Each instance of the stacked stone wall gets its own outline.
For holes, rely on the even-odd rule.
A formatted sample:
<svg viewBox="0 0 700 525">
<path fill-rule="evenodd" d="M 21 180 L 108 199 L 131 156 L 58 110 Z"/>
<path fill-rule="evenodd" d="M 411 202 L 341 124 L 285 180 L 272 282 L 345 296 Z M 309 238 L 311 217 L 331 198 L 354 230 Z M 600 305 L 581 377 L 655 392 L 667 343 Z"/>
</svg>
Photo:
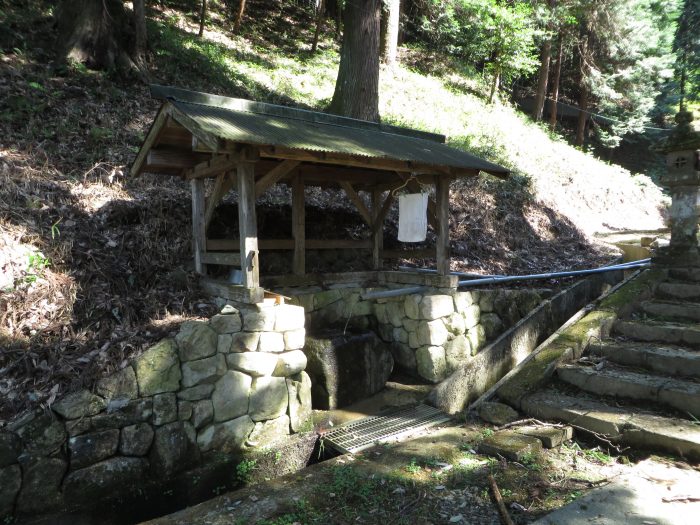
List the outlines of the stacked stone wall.
<svg viewBox="0 0 700 525">
<path fill-rule="evenodd" d="M 224 304 L 221 312 L 205 322 L 184 322 L 175 337 L 160 341 L 123 369 L 99 381 L 93 391 L 83 390 L 67 395 L 52 405 L 50 410 L 27 414 L 0 430 L 0 517 L 14 513 L 21 515 L 89 505 L 153 481 L 164 481 L 183 472 L 250 448 L 269 445 L 293 433 L 310 429 L 311 401 L 309 376 L 305 373 L 306 358 L 302 350 L 305 340 L 304 309 L 291 305 L 269 305 L 239 308 Z"/>
</svg>

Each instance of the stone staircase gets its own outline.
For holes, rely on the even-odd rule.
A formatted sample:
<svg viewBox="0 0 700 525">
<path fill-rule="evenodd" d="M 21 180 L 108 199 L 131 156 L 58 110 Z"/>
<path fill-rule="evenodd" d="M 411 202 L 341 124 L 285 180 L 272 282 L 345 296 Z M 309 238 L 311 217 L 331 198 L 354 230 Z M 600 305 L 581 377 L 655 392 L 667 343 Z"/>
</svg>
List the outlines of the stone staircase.
<svg viewBox="0 0 700 525">
<path fill-rule="evenodd" d="M 591 343 L 581 360 L 557 366 L 555 380 L 542 389 L 521 399 L 521 408 L 532 417 L 564 421 L 579 430 L 586 431 L 603 439 L 641 448 L 665 451 L 700 462 L 700 270 L 669 270 L 666 279 L 655 287 L 652 297 L 639 303 L 631 315 L 616 322 L 609 338 Z"/>
</svg>

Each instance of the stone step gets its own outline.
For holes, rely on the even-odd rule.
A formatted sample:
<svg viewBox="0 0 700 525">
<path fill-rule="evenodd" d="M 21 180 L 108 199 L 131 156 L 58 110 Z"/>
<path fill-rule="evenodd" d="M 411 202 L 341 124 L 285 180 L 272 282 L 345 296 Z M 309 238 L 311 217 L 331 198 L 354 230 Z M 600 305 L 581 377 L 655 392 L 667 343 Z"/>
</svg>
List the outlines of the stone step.
<svg viewBox="0 0 700 525">
<path fill-rule="evenodd" d="M 663 301 L 657 300 L 655 301 L 645 301 L 640 304 L 640 310 L 649 316 L 690 321 L 696 322 L 700 322 L 700 303 L 686 302 L 682 303 L 671 301 Z"/>
<path fill-rule="evenodd" d="M 610 361 L 624 365 L 644 368 L 657 373 L 672 376 L 678 376 L 700 378 L 700 352 L 677 346 L 648 343 L 613 341 L 604 341 L 600 343 L 593 343 L 588 347 L 592 355 L 606 358 Z"/>
<path fill-rule="evenodd" d="M 700 301 L 700 284 L 681 282 L 663 282 L 658 285 L 655 295 L 659 298 L 684 301 Z"/>
<path fill-rule="evenodd" d="M 628 410 L 622 407 L 611 406 L 599 400 L 567 395 L 552 389 L 535 392 L 522 399 L 521 409 L 529 415 L 538 419 L 562 421 L 572 426 L 577 430 L 584 430 L 613 441 L 646 449 L 664 451 L 696 461 L 700 460 L 700 426 L 691 421 L 638 410 Z"/>
<path fill-rule="evenodd" d="M 640 341 L 654 341 L 664 343 L 700 348 L 700 326 L 689 324 L 668 322 L 636 321 L 616 321 L 614 328 L 615 334 L 624 336 L 629 339 Z"/>
<path fill-rule="evenodd" d="M 669 270 L 669 277 L 674 280 L 681 281 L 691 282 L 696 283 L 700 283 L 700 268 L 675 268 Z"/>
<path fill-rule="evenodd" d="M 596 394 L 626 398 L 636 401 L 649 401 L 663 404 L 696 417 L 700 417 L 700 383 L 693 381 L 633 372 L 627 369 L 610 364 L 606 364 L 599 370 L 591 366 L 583 366 L 576 364 L 566 364 L 557 368 L 557 376 L 562 380 L 581 389 Z"/>
</svg>

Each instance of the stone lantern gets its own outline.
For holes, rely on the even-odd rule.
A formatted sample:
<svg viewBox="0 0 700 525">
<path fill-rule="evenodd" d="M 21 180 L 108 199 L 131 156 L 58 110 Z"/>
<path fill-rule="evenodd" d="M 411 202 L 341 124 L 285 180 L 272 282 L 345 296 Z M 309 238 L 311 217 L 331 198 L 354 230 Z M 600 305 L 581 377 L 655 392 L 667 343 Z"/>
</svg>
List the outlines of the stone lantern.
<svg viewBox="0 0 700 525">
<path fill-rule="evenodd" d="M 700 267 L 700 252 L 698 248 L 698 211 L 700 204 L 700 135 L 692 127 L 693 116 L 691 112 L 682 110 L 676 116 L 677 127 L 669 138 L 654 149 L 666 155 L 666 173 L 661 178 L 661 184 L 670 191 L 672 202 L 670 213 L 671 239 L 668 247 L 660 250 L 653 262 L 663 266 L 683 267 L 694 266 Z"/>
</svg>

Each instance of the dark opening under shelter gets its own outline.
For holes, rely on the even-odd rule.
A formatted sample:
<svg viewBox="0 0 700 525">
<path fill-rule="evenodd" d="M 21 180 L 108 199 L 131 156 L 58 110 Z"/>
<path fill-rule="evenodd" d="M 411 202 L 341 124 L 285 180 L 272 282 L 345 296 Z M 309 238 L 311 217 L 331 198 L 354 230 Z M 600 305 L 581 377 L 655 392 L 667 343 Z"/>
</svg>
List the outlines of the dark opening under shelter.
<svg viewBox="0 0 700 525">
<path fill-rule="evenodd" d="M 153 85 L 150 93 L 163 102 L 131 169 L 131 176 L 147 173 L 182 176 L 190 181 L 192 193 L 193 245 L 196 271 L 204 275 L 208 264 L 240 267 L 242 275 L 240 287 L 229 287 L 236 299 L 251 303 L 261 302 L 265 296 L 260 284 L 259 250 L 293 250 L 292 274 L 303 276 L 306 272 L 305 251 L 361 248 L 372 251 L 372 268 L 380 271 L 384 260 L 401 256 L 383 249 L 383 224 L 395 198 L 393 190 L 402 186 L 417 193 L 427 184 L 435 187 L 435 198 L 428 201 L 428 221 L 436 233 L 437 243 L 427 256 L 437 259 L 438 276 L 449 275 L 449 185 L 456 178 L 476 176 L 482 171 L 503 178 L 508 176 L 507 169 L 446 145 L 445 136 L 316 112 Z M 369 241 L 306 239 L 304 190 L 306 186 L 336 187 L 343 190 L 372 232 Z M 256 218 L 256 199 L 273 185 L 282 183 L 292 187 L 292 238 L 259 240 Z M 239 239 L 210 239 L 206 233 L 215 209 L 232 188 L 238 191 Z M 207 178 L 214 179 L 213 189 L 207 197 L 204 183 Z M 370 207 L 360 195 L 368 192 Z"/>
</svg>

